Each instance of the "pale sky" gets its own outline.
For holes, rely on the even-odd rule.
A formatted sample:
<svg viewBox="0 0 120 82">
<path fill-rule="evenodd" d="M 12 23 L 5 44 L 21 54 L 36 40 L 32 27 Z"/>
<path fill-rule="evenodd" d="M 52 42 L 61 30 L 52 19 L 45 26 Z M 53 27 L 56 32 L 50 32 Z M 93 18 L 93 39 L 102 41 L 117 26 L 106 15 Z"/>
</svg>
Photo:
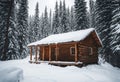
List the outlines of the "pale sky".
<svg viewBox="0 0 120 82">
<path fill-rule="evenodd" d="M 51 8 L 53 12 L 54 9 L 55 7 L 55 2 L 58 1 L 58 5 L 60 0 L 28 0 L 30 2 L 28 3 L 29 9 L 29 15 L 34 15 L 35 11 L 36 3 L 39 2 L 39 14 L 41 15 L 42 12 L 43 14 L 45 7 L 46 5 L 48 9 L 48 13 L 49 12 Z M 66 4 L 66 7 L 74 5 L 74 0 L 65 0 Z M 85 0 L 87 1 L 89 0 Z M 64 0 L 61 0 L 62 1 Z"/>
</svg>

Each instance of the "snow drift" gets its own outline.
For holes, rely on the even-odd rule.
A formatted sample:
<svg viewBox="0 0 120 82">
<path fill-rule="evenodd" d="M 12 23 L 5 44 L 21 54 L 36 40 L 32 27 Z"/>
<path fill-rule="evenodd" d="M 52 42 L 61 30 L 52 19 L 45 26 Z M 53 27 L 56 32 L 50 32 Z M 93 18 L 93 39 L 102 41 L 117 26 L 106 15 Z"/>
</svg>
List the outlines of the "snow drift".
<svg viewBox="0 0 120 82">
<path fill-rule="evenodd" d="M 21 82 L 19 81 L 23 79 L 23 70 L 19 68 L 13 67 L 2 67 L 4 68 L 0 68 L 0 82 Z"/>
</svg>

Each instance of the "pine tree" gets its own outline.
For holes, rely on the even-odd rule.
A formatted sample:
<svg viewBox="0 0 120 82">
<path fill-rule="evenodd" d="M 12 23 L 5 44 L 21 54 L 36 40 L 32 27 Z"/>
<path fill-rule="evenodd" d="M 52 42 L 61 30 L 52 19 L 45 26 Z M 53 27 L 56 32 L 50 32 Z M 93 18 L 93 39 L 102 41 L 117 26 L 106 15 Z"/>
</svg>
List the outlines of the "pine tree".
<svg viewBox="0 0 120 82">
<path fill-rule="evenodd" d="M 62 1 L 60 1 L 59 8 L 59 14 L 58 12 L 59 16 L 59 22 L 58 33 L 62 33 L 62 22 L 63 10 Z"/>
<path fill-rule="evenodd" d="M 40 30 L 39 22 L 40 24 L 39 17 L 39 5 L 37 1 L 35 12 L 35 15 L 33 23 L 33 31 L 34 41 L 40 40 L 39 39 L 39 28 Z"/>
<path fill-rule="evenodd" d="M 65 0 L 63 2 L 63 11 L 62 20 L 61 24 L 62 22 L 62 32 L 65 33 L 63 32 L 68 32 L 67 21 L 67 16 L 66 7 Z"/>
<path fill-rule="evenodd" d="M 17 20 L 18 18 L 17 24 L 18 22 L 17 26 L 19 33 L 18 34 L 18 38 L 19 50 L 19 54 L 21 58 L 23 58 L 27 56 L 27 47 L 26 49 L 27 45 L 27 38 L 28 34 L 27 36 L 28 32 L 27 30 L 28 28 L 28 0 L 22 0 L 20 1 L 20 5 L 17 15 Z"/>
<path fill-rule="evenodd" d="M 70 13 L 70 31 L 75 31 L 76 30 L 75 27 L 76 24 L 75 19 L 74 7 L 72 5 Z"/>
<path fill-rule="evenodd" d="M 16 10 L 15 7 L 15 1 L 13 0 L 8 0 L 10 1 L 5 0 L 4 1 L 0 1 L 0 8 L 1 12 L 0 15 L 0 19 L 2 19 L 2 22 L 0 24 L 0 30 L 1 28 L 0 32 L 0 36 L 1 34 L 0 39 L 0 47 L 1 45 L 0 49 L 1 53 L 0 51 L 0 59 L 3 60 L 16 59 L 18 58 L 17 53 L 18 55 L 17 47 L 18 49 L 17 42 L 17 35 L 16 22 L 15 15 L 16 17 L 15 13 L 16 15 L 15 10 Z"/>
<path fill-rule="evenodd" d="M 34 33 L 33 35 L 34 31 L 33 33 L 34 28 L 33 30 L 33 25 L 34 17 L 33 16 L 29 16 L 28 23 L 28 43 L 34 42 Z"/>
<path fill-rule="evenodd" d="M 76 30 L 78 30 L 88 28 L 89 24 L 88 25 L 87 17 L 86 13 L 87 13 L 86 7 L 86 3 L 85 0 L 75 0 L 75 16 L 77 25 L 76 26 Z"/>
<path fill-rule="evenodd" d="M 40 18 L 40 39 L 44 38 L 44 19 L 43 12 Z"/>
<path fill-rule="evenodd" d="M 6 22 L 8 17 L 8 13 L 9 9 L 8 4 L 7 5 L 4 1 L 0 1 L 0 12 L 1 10 L 0 15 L 0 59 L 3 59 L 3 53 L 5 41 L 5 32 L 7 24 L 7 22 Z"/>
<path fill-rule="evenodd" d="M 119 46 L 120 43 L 116 41 L 120 41 L 119 40 L 117 37 L 118 37 L 120 26 L 119 28 L 120 22 L 120 1 L 114 1 L 116 7 L 115 8 L 113 11 L 113 15 L 112 19 L 111 23 L 112 21 L 111 27 L 112 31 L 111 32 L 112 37 L 111 38 L 112 41 L 111 42 L 112 51 L 114 52 L 118 49 L 119 49 Z M 118 48 L 117 48 L 117 47 L 118 47 Z"/>
<path fill-rule="evenodd" d="M 112 51 L 113 54 L 111 60 L 113 61 L 111 63 L 115 66 L 116 66 L 120 67 L 120 63 L 118 62 L 120 62 L 119 57 L 120 59 L 120 1 L 119 0 L 115 0 L 113 1 L 114 5 L 114 9 L 112 13 L 113 15 L 110 28 L 111 29 L 111 33 L 108 35 L 112 37 L 110 37 L 111 42 L 110 43 L 110 47 Z"/>
<path fill-rule="evenodd" d="M 8 59 L 19 59 L 18 53 L 19 55 L 18 48 L 19 48 L 18 45 L 18 31 L 16 25 L 17 20 L 16 17 L 16 13 L 17 9 L 15 5 L 16 5 L 15 2 L 14 0 L 11 13 L 10 21 L 10 25 L 8 33 L 9 44 L 8 49 L 7 55 L 8 53 Z"/>
<path fill-rule="evenodd" d="M 111 61 L 112 50 L 110 48 L 110 41 L 112 40 L 108 39 L 112 36 L 109 35 L 111 31 L 110 27 L 112 18 L 113 5 L 112 0 L 105 0 L 99 1 L 101 0 L 96 0 L 96 9 L 97 7 L 96 12 L 97 10 L 96 15 L 97 13 L 96 22 L 96 28 L 101 39 L 103 44 L 103 47 L 101 52 L 103 57 L 104 57 L 106 61 L 111 62 L 110 59 Z"/>
<path fill-rule="evenodd" d="M 90 0 L 89 4 L 90 6 L 90 27 L 93 28 L 95 27 L 94 23 L 95 25 L 95 4 L 93 0 Z"/>
<path fill-rule="evenodd" d="M 67 11 L 67 16 L 66 14 L 67 18 L 67 28 L 68 28 L 67 32 L 71 31 L 70 24 L 70 11 L 69 6 L 66 11 Z"/>
<path fill-rule="evenodd" d="M 53 21 L 52 28 L 53 32 L 52 33 L 54 34 L 58 34 L 59 32 L 58 31 L 59 23 L 59 19 L 58 6 L 58 2 L 56 0 L 55 12 L 53 16 Z"/>
<path fill-rule="evenodd" d="M 49 27 L 50 29 L 49 34 L 52 34 L 52 12 L 50 8 L 49 19 Z"/>
<path fill-rule="evenodd" d="M 43 35 L 44 33 L 43 37 L 45 37 L 49 35 L 50 33 L 50 29 L 48 20 L 48 16 L 47 7 L 45 7 L 44 18 L 43 23 L 44 21 L 43 25 L 44 23 L 43 32 L 44 32 Z"/>
</svg>

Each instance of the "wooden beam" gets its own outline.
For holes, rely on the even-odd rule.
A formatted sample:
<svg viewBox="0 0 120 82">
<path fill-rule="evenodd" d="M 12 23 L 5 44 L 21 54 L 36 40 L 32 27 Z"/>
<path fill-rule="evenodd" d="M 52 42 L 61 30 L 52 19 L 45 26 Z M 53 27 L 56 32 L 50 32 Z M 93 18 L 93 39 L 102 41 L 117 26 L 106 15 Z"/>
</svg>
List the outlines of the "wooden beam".
<svg viewBox="0 0 120 82">
<path fill-rule="evenodd" d="M 55 53 L 56 51 L 56 61 L 58 61 L 58 58 L 59 53 L 58 49 L 59 51 L 58 44 L 56 44 Z"/>
<path fill-rule="evenodd" d="M 42 57 L 43 62 L 44 60 L 45 52 L 44 45 L 42 51 L 43 52 Z"/>
<path fill-rule="evenodd" d="M 49 45 L 49 61 L 51 61 L 51 45 Z"/>
<path fill-rule="evenodd" d="M 37 51 L 38 49 L 36 45 L 35 50 L 36 50 L 35 53 L 36 51 L 35 58 L 36 63 L 37 61 Z"/>
<path fill-rule="evenodd" d="M 79 61 L 78 60 L 78 52 L 77 47 L 77 43 L 75 43 L 75 62 Z"/>
<path fill-rule="evenodd" d="M 30 47 L 30 61 L 32 61 L 32 47 Z"/>
<path fill-rule="evenodd" d="M 41 48 L 39 45 L 39 61 L 41 58 L 40 53 L 41 55 L 40 51 L 40 47 Z"/>
</svg>

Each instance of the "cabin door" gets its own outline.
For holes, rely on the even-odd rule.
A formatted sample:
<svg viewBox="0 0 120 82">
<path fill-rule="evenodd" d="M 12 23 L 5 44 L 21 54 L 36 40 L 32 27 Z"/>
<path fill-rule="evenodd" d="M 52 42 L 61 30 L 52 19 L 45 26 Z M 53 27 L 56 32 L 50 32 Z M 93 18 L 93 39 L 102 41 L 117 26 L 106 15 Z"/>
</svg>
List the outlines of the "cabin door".
<svg viewBox="0 0 120 82">
<path fill-rule="evenodd" d="M 51 60 L 54 61 L 56 60 L 56 55 L 55 48 L 52 48 L 51 51 Z"/>
</svg>

